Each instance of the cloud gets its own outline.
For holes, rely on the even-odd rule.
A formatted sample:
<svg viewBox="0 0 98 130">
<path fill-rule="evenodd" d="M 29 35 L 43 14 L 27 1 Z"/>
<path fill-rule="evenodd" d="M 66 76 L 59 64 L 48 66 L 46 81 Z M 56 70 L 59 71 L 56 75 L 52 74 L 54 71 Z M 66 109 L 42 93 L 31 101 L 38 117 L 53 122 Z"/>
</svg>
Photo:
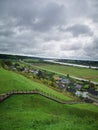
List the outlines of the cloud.
<svg viewBox="0 0 98 130">
<path fill-rule="evenodd" d="M 32 29 L 36 31 L 47 31 L 53 27 L 53 26 L 57 26 L 64 23 L 65 22 L 65 18 L 61 16 L 66 14 L 64 14 L 65 12 L 65 7 L 62 5 L 58 5 L 57 3 L 51 2 L 53 3 L 47 2 L 49 3 L 45 2 L 43 5 L 43 3 L 39 4 L 40 0 L 37 0 L 37 2 L 35 2 L 31 0 L 30 0 L 27 2 L 26 0 L 22 0 L 21 2 L 18 0 L 16 1 L 18 2 L 16 2 L 12 0 L 8 0 L 6 3 L 6 1 L 2 2 L 1 6 L 0 7 L 3 6 L 3 8 L 1 8 L 1 12 L 2 12 L 0 15 L 3 17 L 4 16 L 8 18 L 9 19 L 8 17 L 11 16 L 14 20 L 15 18 L 17 22 L 16 25 L 19 26 L 25 26 Z"/>
<path fill-rule="evenodd" d="M 89 27 L 85 25 L 80 24 L 76 24 L 71 26 L 70 26 L 65 29 L 65 31 L 71 32 L 73 35 L 73 36 L 77 36 L 76 37 L 80 35 L 92 35 L 92 33 Z"/>
<path fill-rule="evenodd" d="M 98 23 L 98 1 L 96 0 L 91 1 L 93 0 L 89 0 L 90 11 L 91 9 L 89 16 L 90 17 L 92 18 L 94 22 Z"/>
<path fill-rule="evenodd" d="M 95 37 L 95 38 L 92 42 L 88 44 L 84 47 L 84 51 L 85 51 L 87 56 L 92 57 L 94 57 L 97 61 L 98 55 L 98 38 Z"/>
<path fill-rule="evenodd" d="M 50 4 L 46 5 L 46 7 L 41 10 L 41 13 L 38 19 L 38 22 L 35 22 L 33 25 L 34 30 L 43 31 L 47 31 L 53 27 L 58 26 L 65 23 L 65 18 L 61 16 L 65 14 L 64 13 L 65 9 L 63 5 L 61 6 L 55 3 L 48 3 Z"/>
<path fill-rule="evenodd" d="M 98 1 L 96 0 L 81 0 L 83 1 L 77 0 L 45 0 L 43 3 L 43 0 L 16 0 L 18 1 L 10 0 L 1 0 L 0 3 L 0 53 L 9 53 L 16 54 L 31 55 L 49 57 L 64 58 L 68 58 L 89 59 L 93 59 L 91 60 L 97 59 L 98 61 L 98 38 L 97 40 L 98 34 Z"/>
</svg>

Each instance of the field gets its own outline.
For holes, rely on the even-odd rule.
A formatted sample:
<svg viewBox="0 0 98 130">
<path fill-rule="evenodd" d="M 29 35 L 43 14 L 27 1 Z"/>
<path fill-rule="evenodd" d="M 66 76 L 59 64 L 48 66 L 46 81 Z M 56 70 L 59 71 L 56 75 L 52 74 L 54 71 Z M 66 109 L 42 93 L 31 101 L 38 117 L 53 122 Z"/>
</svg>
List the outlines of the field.
<svg viewBox="0 0 98 130">
<path fill-rule="evenodd" d="M 97 130 L 98 128 L 98 106 L 96 106 L 92 104 L 86 104 L 88 103 L 69 105 L 63 105 L 36 94 L 34 95 L 25 94 L 23 95 L 14 95 L 4 101 L 5 102 L 0 103 L 0 130 Z M 61 99 L 68 101 L 75 100 L 70 97 L 66 95 L 63 93 L 58 92 L 49 87 L 48 87 L 41 83 L 36 82 L 23 76 L 18 73 L 13 72 L 2 68 L 0 68 L 0 94 L 6 93 L 13 90 L 33 90 L 38 89 L 48 93 L 49 95 L 53 95 Z M 45 67 L 50 70 L 59 72 L 65 74 L 64 70 L 61 71 L 58 67 L 60 67 L 61 66 L 48 65 L 44 65 L 42 66 L 38 66 L 43 68 Z"/>
<path fill-rule="evenodd" d="M 92 105 L 88 104 L 68 105 L 62 105 L 60 104 L 45 98 L 41 96 L 35 95 L 19 95 L 17 96 L 13 96 L 6 100 L 0 104 L 0 130 L 97 130 L 98 128 L 98 111 L 97 106 Z"/>
<path fill-rule="evenodd" d="M 65 95 L 50 88 L 44 85 L 45 84 L 38 83 L 29 79 L 28 79 L 25 77 L 19 74 L 15 73 L 11 71 L 5 70 L 1 68 L 0 69 L 0 94 L 1 94 L 14 90 L 31 90 L 38 89 L 48 93 L 48 94 L 53 95 L 61 99 L 68 100 L 72 100 L 71 98 Z"/>
<path fill-rule="evenodd" d="M 57 72 L 63 74 L 68 74 L 72 76 L 76 76 L 77 77 L 82 78 L 93 81 L 98 82 L 98 70 L 91 69 L 87 68 L 83 68 L 70 66 L 61 65 L 57 65 L 51 64 L 53 65 L 49 64 L 40 64 L 42 65 L 38 66 L 40 68 L 52 71 L 53 72 Z"/>
</svg>

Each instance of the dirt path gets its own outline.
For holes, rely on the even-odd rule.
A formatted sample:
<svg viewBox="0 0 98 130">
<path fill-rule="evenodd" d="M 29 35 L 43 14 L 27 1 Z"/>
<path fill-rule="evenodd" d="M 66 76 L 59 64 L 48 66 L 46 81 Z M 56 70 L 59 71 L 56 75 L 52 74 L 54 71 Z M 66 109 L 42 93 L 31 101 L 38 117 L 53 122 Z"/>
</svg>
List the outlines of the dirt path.
<svg viewBox="0 0 98 130">
<path fill-rule="evenodd" d="M 13 95 L 26 94 L 37 94 L 49 99 L 62 104 L 77 104 L 84 103 L 84 102 L 70 101 L 65 101 L 58 98 L 52 95 L 50 95 L 47 93 L 37 90 L 32 90 L 34 91 L 13 91 L 6 93 L 2 95 L 0 95 L 0 102 L 2 102 L 8 98 Z"/>
</svg>

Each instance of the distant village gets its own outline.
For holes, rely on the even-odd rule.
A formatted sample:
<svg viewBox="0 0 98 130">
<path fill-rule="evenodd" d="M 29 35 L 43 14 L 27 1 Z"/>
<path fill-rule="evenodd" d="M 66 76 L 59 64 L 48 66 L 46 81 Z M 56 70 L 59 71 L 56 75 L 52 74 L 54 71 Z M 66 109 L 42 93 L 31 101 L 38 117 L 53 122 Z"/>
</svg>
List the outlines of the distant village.
<svg viewBox="0 0 98 130">
<path fill-rule="evenodd" d="M 54 73 L 45 71 L 46 70 L 41 70 L 33 68 L 34 67 L 24 65 L 16 62 L 17 63 L 11 64 L 7 64 L 6 68 L 13 70 L 13 71 L 17 71 L 23 74 L 27 74 L 26 75 L 30 74 L 30 77 L 34 77 L 32 78 L 40 80 L 43 83 L 49 86 L 54 87 L 61 91 L 65 91 L 69 92 L 74 95 L 86 101 L 87 102 L 94 102 L 98 103 L 98 86 L 93 83 L 85 81 L 81 81 L 70 78 L 70 76 L 68 73 L 67 76 L 58 75 Z"/>
</svg>

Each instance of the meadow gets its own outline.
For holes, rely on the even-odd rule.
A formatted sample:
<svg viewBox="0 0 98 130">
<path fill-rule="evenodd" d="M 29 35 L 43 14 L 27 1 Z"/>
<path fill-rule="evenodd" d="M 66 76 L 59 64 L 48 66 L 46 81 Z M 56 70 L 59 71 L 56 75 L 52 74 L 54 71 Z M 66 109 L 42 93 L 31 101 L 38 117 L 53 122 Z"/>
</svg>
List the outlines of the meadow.
<svg viewBox="0 0 98 130">
<path fill-rule="evenodd" d="M 6 93 L 13 90 L 33 90 L 38 89 L 44 92 L 46 92 L 51 95 L 55 96 L 61 99 L 68 100 L 72 100 L 71 98 L 62 93 L 56 91 L 51 88 L 46 86 L 43 84 L 36 82 L 25 77 L 17 73 L 3 69 L 4 68 L 0 68 L 0 94 Z"/>
<path fill-rule="evenodd" d="M 25 94 L 23 95 L 14 95 L 4 101 L 0 103 L 0 130 L 97 130 L 98 128 L 98 106 L 96 106 L 92 104 L 87 103 L 70 105 L 60 104 L 56 102 L 36 94 L 34 95 Z M 65 100 L 70 101 L 75 100 L 63 93 L 58 92 L 47 86 L 41 83 L 36 82 L 18 73 L 8 70 L 6 70 L 1 67 L 0 70 L 0 94 L 6 93 L 13 90 L 33 90 L 38 89 L 49 94 Z M 56 67 L 52 70 L 56 72 L 56 68 L 58 73 L 59 70 L 60 72 L 65 74 L 62 69 L 62 72 L 58 69 Z M 38 67 L 45 67 L 48 65 L 42 65 Z M 51 67 L 47 67 L 47 69 L 51 70 Z M 54 66 L 53 64 L 52 67 Z"/>
<path fill-rule="evenodd" d="M 41 65 L 37 67 L 48 70 L 54 72 L 62 74 L 68 74 L 72 76 L 74 76 L 85 79 L 93 81 L 98 82 L 98 70 L 96 70 L 88 68 L 84 68 L 71 66 L 60 65 L 54 64 L 47 64 L 49 63 L 46 64 L 42 63 L 44 64 L 39 64 Z"/>
<path fill-rule="evenodd" d="M 0 104 L 0 130 L 98 130 L 98 107 L 90 104 L 86 104 L 68 105 L 62 105 L 38 95 L 14 95 L 6 100 Z"/>
</svg>

